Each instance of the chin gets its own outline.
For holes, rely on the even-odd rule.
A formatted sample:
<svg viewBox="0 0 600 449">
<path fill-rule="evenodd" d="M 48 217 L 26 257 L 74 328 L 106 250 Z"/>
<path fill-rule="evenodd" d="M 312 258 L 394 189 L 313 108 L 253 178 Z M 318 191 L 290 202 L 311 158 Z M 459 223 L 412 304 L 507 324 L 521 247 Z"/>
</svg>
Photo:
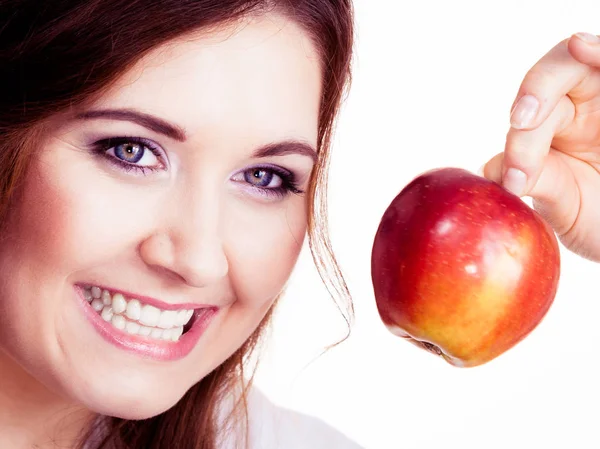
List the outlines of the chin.
<svg viewBox="0 0 600 449">
<path fill-rule="evenodd" d="M 159 386 L 154 382 L 141 383 L 142 378 L 133 379 L 128 382 L 116 382 L 112 384 L 95 379 L 94 384 L 85 386 L 83 391 L 72 392 L 74 400 L 92 412 L 107 416 L 131 420 L 140 420 L 154 417 L 170 409 L 177 404 L 187 391 L 186 389 L 175 389 L 172 382 L 165 381 Z M 164 388 L 167 384 L 171 388 Z"/>
<path fill-rule="evenodd" d="M 131 420 L 139 420 L 151 418 L 160 414 L 174 407 L 179 401 L 183 395 L 169 398 L 155 397 L 151 394 L 141 395 L 126 395 L 122 394 L 115 397 L 115 395 L 103 401 L 94 401 L 89 408 L 93 411 L 102 415 Z"/>
</svg>

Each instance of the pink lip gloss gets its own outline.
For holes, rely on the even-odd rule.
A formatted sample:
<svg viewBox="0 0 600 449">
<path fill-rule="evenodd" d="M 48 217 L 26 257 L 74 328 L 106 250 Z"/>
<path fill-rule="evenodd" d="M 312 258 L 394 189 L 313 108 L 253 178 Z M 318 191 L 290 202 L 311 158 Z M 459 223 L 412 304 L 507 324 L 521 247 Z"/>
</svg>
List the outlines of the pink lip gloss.
<svg viewBox="0 0 600 449">
<path fill-rule="evenodd" d="M 81 306 L 86 317 L 105 340 L 118 347 L 144 357 L 162 361 L 173 361 L 183 358 L 191 352 L 219 309 L 218 307 L 211 306 L 196 308 L 192 320 L 191 328 L 180 337 L 178 341 L 164 341 L 150 337 L 129 334 L 124 330 L 120 330 L 104 320 L 90 305 L 83 295 L 83 288 L 79 286 L 74 287 L 78 302 Z M 182 305 L 167 305 L 164 309 L 177 309 L 194 308 L 189 304 Z M 146 298 L 135 296 L 145 303 L 163 308 L 162 303 L 158 304 L 155 300 L 150 301 Z"/>
</svg>

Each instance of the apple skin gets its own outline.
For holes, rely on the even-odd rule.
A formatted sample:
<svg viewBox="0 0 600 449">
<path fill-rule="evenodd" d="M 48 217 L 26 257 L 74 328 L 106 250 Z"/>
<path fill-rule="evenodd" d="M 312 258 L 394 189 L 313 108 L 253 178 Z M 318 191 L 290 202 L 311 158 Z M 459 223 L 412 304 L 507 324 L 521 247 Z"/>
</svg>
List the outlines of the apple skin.
<svg viewBox="0 0 600 449">
<path fill-rule="evenodd" d="M 413 180 L 395 197 L 383 215 L 374 240 L 371 261 L 371 275 L 377 307 L 382 321 L 392 333 L 444 358 L 450 364 L 459 367 L 474 367 L 491 361 L 524 339 L 542 320 L 555 298 L 560 272 L 560 252 L 555 234 L 541 216 L 518 197 L 496 183 L 459 168 L 439 168 L 424 173 Z"/>
</svg>

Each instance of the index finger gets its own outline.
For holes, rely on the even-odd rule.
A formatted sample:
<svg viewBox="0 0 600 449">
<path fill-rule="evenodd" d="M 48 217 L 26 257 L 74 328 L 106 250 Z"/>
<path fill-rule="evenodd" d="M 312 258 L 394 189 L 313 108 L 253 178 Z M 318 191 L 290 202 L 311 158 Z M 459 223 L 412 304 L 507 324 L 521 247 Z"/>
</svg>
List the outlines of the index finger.
<svg viewBox="0 0 600 449">
<path fill-rule="evenodd" d="M 511 110 L 511 125 L 513 129 L 526 130 L 535 129 L 543 123 L 550 115 L 562 97 L 570 93 L 577 94 L 577 88 L 592 71 L 591 67 L 574 58 L 569 49 L 569 41 L 574 38 L 582 41 L 580 36 L 576 36 L 562 41 L 553 48 L 545 55 L 528 71 L 521 84 Z M 595 45 L 587 42 L 583 45 Z"/>
</svg>

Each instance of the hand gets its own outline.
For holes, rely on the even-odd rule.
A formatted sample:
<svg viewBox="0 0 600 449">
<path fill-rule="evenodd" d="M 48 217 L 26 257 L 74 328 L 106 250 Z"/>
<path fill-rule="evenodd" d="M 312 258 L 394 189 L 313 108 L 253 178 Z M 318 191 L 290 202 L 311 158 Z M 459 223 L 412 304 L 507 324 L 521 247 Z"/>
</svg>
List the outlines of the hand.
<svg viewBox="0 0 600 449">
<path fill-rule="evenodd" d="M 600 39 L 594 35 L 579 33 L 558 44 L 536 63 L 526 75 L 518 92 L 511 115 L 511 127 L 507 136 L 505 150 L 487 162 L 483 170 L 484 176 L 501 184 L 518 195 L 532 197 L 534 207 L 554 229 L 563 244 L 578 255 L 600 262 Z"/>
</svg>

